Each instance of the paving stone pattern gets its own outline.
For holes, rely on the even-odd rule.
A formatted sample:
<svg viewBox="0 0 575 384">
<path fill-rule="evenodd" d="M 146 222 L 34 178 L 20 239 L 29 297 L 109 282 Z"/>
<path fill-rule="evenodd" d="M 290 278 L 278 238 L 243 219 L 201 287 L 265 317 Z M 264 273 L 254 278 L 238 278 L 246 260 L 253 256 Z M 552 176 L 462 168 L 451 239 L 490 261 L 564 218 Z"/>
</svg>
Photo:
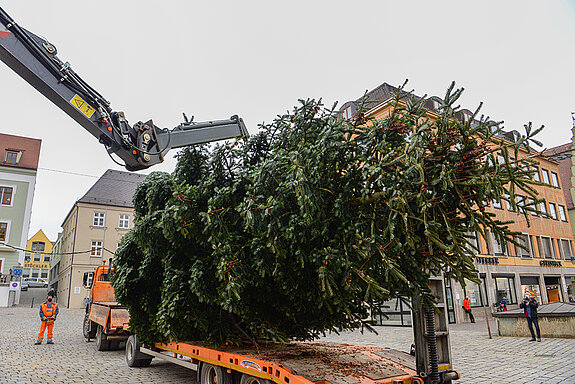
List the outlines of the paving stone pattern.
<svg viewBox="0 0 575 384">
<path fill-rule="evenodd" d="M 69 310 L 62 308 L 54 329 L 54 345 L 33 345 L 39 329 L 38 306 L 43 300 L 46 291 L 30 290 L 23 305 L 10 308 L 0 308 L 0 384 L 11 383 L 194 383 L 194 372 L 155 358 L 149 368 L 129 368 L 126 364 L 123 351 L 97 352 L 93 342 L 87 344 L 81 334 L 83 310 Z M 495 337 L 488 339 L 485 323 L 455 325 L 450 329 L 454 367 L 463 375 L 459 383 L 473 384 L 494 383 L 566 383 L 575 384 L 575 365 L 572 360 L 575 353 L 575 339 L 544 339 L 541 343 L 529 342 L 527 338 Z M 396 327 L 378 327 L 379 335 L 369 333 L 351 332 L 326 336 L 326 340 L 355 344 L 388 347 L 408 351 L 412 340 L 412 329 Z M 36 295 L 34 308 L 30 308 L 30 295 Z"/>
</svg>

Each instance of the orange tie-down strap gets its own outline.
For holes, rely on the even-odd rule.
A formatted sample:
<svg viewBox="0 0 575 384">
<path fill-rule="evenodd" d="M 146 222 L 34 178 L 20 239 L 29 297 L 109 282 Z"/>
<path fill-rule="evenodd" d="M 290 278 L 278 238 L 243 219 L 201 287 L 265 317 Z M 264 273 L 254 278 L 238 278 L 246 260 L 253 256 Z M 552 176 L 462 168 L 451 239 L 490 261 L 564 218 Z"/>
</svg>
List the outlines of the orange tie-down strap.
<svg viewBox="0 0 575 384">
<path fill-rule="evenodd" d="M 192 342 L 174 342 L 166 344 L 156 343 L 156 348 L 201 361 L 283 384 L 336 384 L 354 382 L 365 384 L 400 384 L 423 383 L 414 370 L 411 363 L 412 356 L 403 352 L 382 348 L 358 346 L 321 342 L 265 343 L 256 348 L 224 348 L 217 350 Z M 390 351 L 401 354 L 401 359 L 391 358 L 381 351 Z"/>
</svg>

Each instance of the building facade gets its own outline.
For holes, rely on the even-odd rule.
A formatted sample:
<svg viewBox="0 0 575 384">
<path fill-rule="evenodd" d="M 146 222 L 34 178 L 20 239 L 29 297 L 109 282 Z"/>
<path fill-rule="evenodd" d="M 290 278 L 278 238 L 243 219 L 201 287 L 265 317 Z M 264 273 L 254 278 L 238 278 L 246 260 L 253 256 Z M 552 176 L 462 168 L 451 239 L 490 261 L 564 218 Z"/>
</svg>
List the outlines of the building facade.
<svg viewBox="0 0 575 384">
<path fill-rule="evenodd" d="M 94 271 L 96 267 L 109 260 L 118 247 L 122 237 L 133 227 L 133 206 L 132 199 L 137 186 L 146 176 L 139 174 L 112 170 L 108 170 L 88 191 L 83 197 L 76 202 L 62 223 L 62 233 L 59 248 L 59 267 L 57 285 L 57 292 L 59 303 L 69 308 L 80 308 L 84 306 L 84 299 L 88 297 L 89 292 L 82 286 L 84 273 Z"/>
<path fill-rule="evenodd" d="M 56 241 L 52 249 L 52 253 L 51 257 L 49 274 L 48 279 L 48 283 L 49 289 L 54 291 L 56 294 L 58 291 L 58 279 L 59 277 L 60 263 L 62 255 L 61 247 L 62 249 L 62 233 L 59 233 Z"/>
<path fill-rule="evenodd" d="M 532 151 L 528 156 L 539 164 L 535 170 L 534 179 L 546 184 L 535 187 L 540 195 L 546 201 L 537 208 L 544 213 L 540 215 L 529 213 L 529 225 L 522 212 L 514 211 L 512 207 L 504 201 L 493 202 L 488 209 L 496 214 L 497 219 L 505 221 L 509 220 L 514 222 L 509 225 L 510 229 L 522 233 L 516 240 L 524 245 L 526 249 L 521 248 L 504 239 L 499 239 L 491 233 L 487 232 L 485 237 L 476 233 L 470 234 L 475 240 L 471 242 L 477 252 L 470 255 L 476 267 L 481 284 L 469 281 L 463 286 L 453 281 L 446 281 L 446 297 L 448 318 L 451 323 L 468 321 L 462 308 L 464 298 L 469 296 L 472 308 L 481 309 L 473 311 L 480 317 L 486 312 L 490 313 L 499 309 L 502 302 L 509 308 L 517 308 L 526 291 L 534 292 L 541 304 L 573 300 L 575 279 L 575 261 L 573 251 L 573 234 L 569 212 L 568 207 L 564 193 L 559 162 L 542 155 L 534 156 Z M 397 88 L 384 83 L 357 100 L 348 102 L 342 105 L 340 112 L 343 118 L 352 118 L 360 112 L 377 120 L 388 116 L 393 107 L 392 102 L 397 92 Z M 441 99 L 435 96 L 427 99 L 425 103 L 428 110 L 428 116 L 432 119 L 438 116 L 436 112 L 441 104 Z M 405 311 L 391 311 L 396 325 L 402 325 L 409 316 L 409 308 Z M 518 132 L 512 131 L 502 133 L 501 138 L 513 143 Z M 455 117 L 459 119 L 470 119 L 473 115 L 471 111 L 463 109 Z M 520 156 L 527 157 L 528 153 L 523 151 Z M 395 303 L 389 303 L 393 307 Z"/>
<path fill-rule="evenodd" d="M 43 231 L 39 230 L 36 234 L 29 239 L 26 246 L 26 251 L 24 261 L 24 267 L 22 270 L 22 278 L 32 277 L 42 279 L 46 284 L 48 283 L 49 273 L 53 244 L 47 237 Z"/>
<path fill-rule="evenodd" d="M 41 144 L 41 140 L 5 134 L 0 134 L 0 273 L 8 274 L 12 267 L 24 264 L 25 252 L 31 216 Z"/>
</svg>

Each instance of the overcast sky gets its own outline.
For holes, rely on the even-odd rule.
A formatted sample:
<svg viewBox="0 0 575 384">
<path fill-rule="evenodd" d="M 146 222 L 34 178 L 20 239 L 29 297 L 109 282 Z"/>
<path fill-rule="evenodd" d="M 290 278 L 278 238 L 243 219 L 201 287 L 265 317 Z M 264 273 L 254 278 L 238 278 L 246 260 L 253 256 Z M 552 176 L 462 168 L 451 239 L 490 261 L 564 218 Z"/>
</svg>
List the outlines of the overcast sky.
<svg viewBox="0 0 575 384">
<path fill-rule="evenodd" d="M 572 94 L 575 87 L 575 1 L 334 1 L 146 1 L 0 0 L 0 4 L 20 25 L 49 40 L 58 48 L 60 60 L 69 61 L 75 71 L 112 103 L 113 109 L 125 112 L 130 123 L 151 119 L 162 128 L 172 128 L 182 121 L 182 111 L 199 121 L 228 118 L 235 113 L 243 117 L 251 133 L 260 124 L 293 107 L 299 98 L 323 98 L 326 104 L 354 100 L 383 82 L 399 86 L 406 78 L 416 93 L 442 96 L 452 80 L 466 90 L 460 104 L 472 110 L 483 100 L 485 114 L 505 122 L 505 128 L 522 130 L 524 122 L 547 126 L 540 138 L 548 148 L 571 140 L 571 112 L 575 110 Z M 73 205 L 107 169 L 122 169 L 110 160 L 103 146 L 80 126 L 0 62 L 0 132 L 43 139 L 30 232 L 30 237 L 40 228 L 55 241 L 62 222 Z M 173 171 L 172 152 L 164 163 L 149 170 Z"/>
</svg>

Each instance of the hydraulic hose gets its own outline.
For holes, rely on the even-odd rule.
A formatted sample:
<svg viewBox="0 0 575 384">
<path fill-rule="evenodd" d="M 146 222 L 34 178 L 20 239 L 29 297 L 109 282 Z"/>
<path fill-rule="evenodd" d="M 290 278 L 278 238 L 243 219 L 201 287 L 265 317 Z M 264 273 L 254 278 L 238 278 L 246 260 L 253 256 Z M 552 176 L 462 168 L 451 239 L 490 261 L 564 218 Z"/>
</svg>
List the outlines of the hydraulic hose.
<svg viewBox="0 0 575 384">
<path fill-rule="evenodd" d="M 440 383 L 440 378 L 438 366 L 439 364 L 439 359 L 435 331 L 435 326 L 434 309 L 427 306 L 425 311 L 426 325 L 426 336 L 428 344 L 428 350 L 430 370 L 430 376 L 432 384 Z"/>
</svg>

